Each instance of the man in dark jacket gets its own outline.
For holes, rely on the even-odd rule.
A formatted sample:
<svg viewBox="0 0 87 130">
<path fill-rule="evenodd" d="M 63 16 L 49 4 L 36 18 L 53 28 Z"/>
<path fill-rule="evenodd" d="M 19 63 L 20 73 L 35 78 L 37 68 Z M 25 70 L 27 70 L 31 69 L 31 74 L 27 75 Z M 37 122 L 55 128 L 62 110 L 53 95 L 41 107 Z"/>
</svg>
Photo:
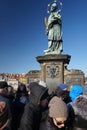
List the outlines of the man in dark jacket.
<svg viewBox="0 0 87 130">
<path fill-rule="evenodd" d="M 47 88 L 42 86 L 35 82 L 34 82 L 30 84 L 29 87 L 30 89 L 29 102 L 25 107 L 25 110 L 22 117 L 20 126 L 19 130 L 39 130 L 40 122 L 42 114 L 43 109 L 44 110 L 47 105 L 48 90 Z"/>
</svg>

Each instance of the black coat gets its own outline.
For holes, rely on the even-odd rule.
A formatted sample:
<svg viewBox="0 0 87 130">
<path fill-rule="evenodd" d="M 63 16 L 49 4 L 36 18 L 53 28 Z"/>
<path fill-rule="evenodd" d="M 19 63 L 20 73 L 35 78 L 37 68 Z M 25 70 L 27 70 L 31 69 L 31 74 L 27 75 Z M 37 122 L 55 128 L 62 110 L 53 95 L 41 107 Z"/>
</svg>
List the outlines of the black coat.
<svg viewBox="0 0 87 130">
<path fill-rule="evenodd" d="M 41 108 L 39 104 L 40 102 L 40 100 L 42 96 L 47 90 L 47 89 L 39 85 L 37 84 L 39 83 L 33 82 L 35 83 L 31 83 L 29 87 L 30 87 L 30 89 L 29 102 L 25 107 L 24 113 L 22 117 L 20 126 L 19 130 L 39 130 L 39 128 L 41 117 Z"/>
</svg>

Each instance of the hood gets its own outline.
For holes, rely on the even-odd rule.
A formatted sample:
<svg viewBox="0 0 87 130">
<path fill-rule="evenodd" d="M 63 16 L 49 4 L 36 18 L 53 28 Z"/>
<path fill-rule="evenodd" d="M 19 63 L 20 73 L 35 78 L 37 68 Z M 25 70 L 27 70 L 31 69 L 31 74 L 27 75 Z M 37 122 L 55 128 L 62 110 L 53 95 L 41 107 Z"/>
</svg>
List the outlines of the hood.
<svg viewBox="0 0 87 130">
<path fill-rule="evenodd" d="M 76 99 L 72 104 L 75 114 L 76 115 L 80 116 L 81 117 L 83 118 L 81 119 L 87 120 L 87 96 L 86 95 L 82 95 L 76 98 Z"/>
<path fill-rule="evenodd" d="M 83 91 L 82 86 L 78 85 L 73 85 L 70 91 L 69 95 L 72 101 L 72 102 L 79 96 L 83 93 Z"/>
<path fill-rule="evenodd" d="M 37 105 L 38 105 L 39 101 L 40 103 L 41 98 L 44 94 L 45 93 L 49 90 L 48 89 L 40 85 L 36 82 L 33 82 L 29 85 L 30 91 L 29 99 L 32 104 Z"/>
</svg>

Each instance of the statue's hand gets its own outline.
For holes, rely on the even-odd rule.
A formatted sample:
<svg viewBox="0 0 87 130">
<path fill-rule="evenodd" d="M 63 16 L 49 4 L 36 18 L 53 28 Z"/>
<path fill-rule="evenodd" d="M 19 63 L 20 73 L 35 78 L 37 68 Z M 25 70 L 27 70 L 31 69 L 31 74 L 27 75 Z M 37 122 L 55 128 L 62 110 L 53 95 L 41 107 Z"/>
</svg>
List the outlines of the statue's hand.
<svg viewBox="0 0 87 130">
<path fill-rule="evenodd" d="M 48 36 L 49 31 L 48 27 L 46 27 L 46 33 Z"/>
<path fill-rule="evenodd" d="M 45 16 L 44 21 L 46 28 L 48 25 L 48 20 Z"/>
</svg>

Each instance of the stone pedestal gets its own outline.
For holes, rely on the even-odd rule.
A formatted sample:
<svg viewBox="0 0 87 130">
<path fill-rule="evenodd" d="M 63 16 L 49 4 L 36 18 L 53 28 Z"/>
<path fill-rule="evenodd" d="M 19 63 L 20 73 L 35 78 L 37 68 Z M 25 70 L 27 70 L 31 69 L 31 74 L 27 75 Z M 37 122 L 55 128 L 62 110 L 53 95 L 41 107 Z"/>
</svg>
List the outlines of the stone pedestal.
<svg viewBox="0 0 87 130">
<path fill-rule="evenodd" d="M 68 65 L 71 57 L 70 55 L 64 55 L 60 54 L 62 55 L 53 54 L 55 55 L 51 54 L 50 55 L 38 56 L 36 58 L 39 63 L 40 63 L 41 69 L 41 74 L 40 76 L 41 80 L 42 80 L 47 83 L 47 85 L 49 89 L 49 93 L 53 92 L 59 84 L 64 82 L 64 68 L 67 63 Z"/>
</svg>

